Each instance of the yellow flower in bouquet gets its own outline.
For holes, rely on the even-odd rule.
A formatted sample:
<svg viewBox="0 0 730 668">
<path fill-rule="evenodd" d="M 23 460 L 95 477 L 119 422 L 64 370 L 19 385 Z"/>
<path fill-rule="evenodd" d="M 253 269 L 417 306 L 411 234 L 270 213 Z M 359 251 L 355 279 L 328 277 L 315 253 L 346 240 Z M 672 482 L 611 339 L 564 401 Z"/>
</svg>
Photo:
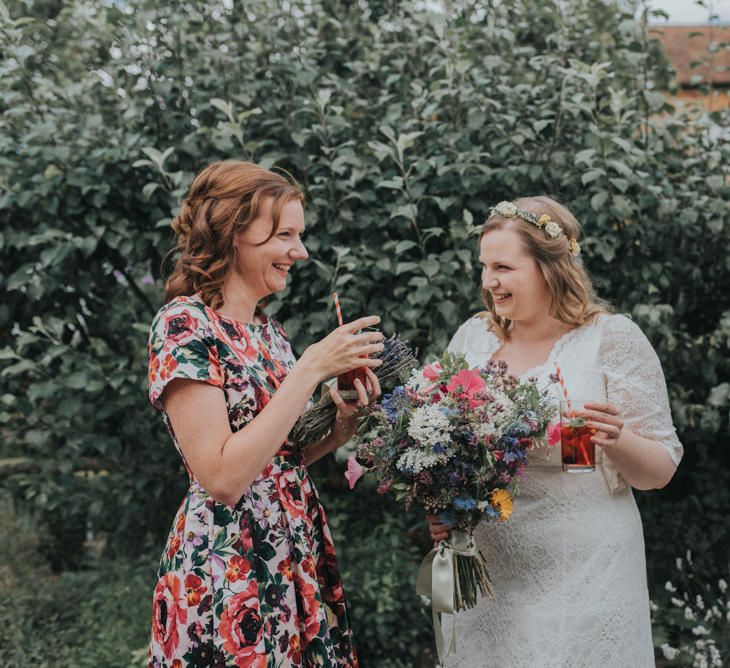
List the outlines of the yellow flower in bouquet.
<svg viewBox="0 0 730 668">
<path fill-rule="evenodd" d="M 513 502 L 512 497 L 509 491 L 505 489 L 496 489 L 491 494 L 491 500 L 494 507 L 498 510 L 502 521 L 507 520 L 513 512 Z"/>
</svg>

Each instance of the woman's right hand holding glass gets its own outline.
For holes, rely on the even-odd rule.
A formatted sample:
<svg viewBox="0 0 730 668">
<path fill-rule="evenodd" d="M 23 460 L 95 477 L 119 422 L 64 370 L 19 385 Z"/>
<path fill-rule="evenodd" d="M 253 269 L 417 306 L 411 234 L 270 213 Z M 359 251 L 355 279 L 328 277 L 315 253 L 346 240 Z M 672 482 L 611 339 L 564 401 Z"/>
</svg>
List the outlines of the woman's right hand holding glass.
<svg viewBox="0 0 730 668">
<path fill-rule="evenodd" d="M 309 346 L 304 352 L 300 361 L 309 366 L 317 376 L 319 381 L 333 377 L 359 367 L 367 367 L 374 368 L 382 365 L 382 360 L 375 358 L 370 358 L 369 355 L 382 351 L 384 347 L 383 343 L 384 337 L 381 332 L 374 331 L 360 332 L 363 328 L 376 326 L 381 321 L 379 316 L 366 316 L 337 328 L 318 342 Z"/>
</svg>

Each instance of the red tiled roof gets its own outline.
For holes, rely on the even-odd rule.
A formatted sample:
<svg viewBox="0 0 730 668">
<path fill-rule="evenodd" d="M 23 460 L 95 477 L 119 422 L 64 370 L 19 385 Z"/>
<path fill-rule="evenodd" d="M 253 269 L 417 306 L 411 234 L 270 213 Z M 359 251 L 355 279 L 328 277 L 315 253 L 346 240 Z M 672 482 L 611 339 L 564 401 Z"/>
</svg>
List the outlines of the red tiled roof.
<svg viewBox="0 0 730 668">
<path fill-rule="evenodd" d="M 669 60 L 676 71 L 678 83 L 682 86 L 698 85 L 700 76 L 702 82 L 710 81 L 714 84 L 726 85 L 730 84 L 730 49 L 718 47 L 721 42 L 730 42 L 730 26 L 697 25 L 693 26 L 649 26 L 650 37 L 661 41 Z M 709 63 L 690 68 L 692 61 L 708 60 Z M 711 52 L 711 47 L 717 49 Z"/>
</svg>

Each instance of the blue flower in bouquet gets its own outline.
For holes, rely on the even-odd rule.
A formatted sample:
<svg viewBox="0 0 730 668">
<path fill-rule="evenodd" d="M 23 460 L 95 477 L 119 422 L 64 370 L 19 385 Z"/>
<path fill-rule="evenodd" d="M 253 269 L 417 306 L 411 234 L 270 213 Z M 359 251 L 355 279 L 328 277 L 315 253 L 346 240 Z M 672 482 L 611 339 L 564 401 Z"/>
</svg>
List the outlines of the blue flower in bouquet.
<svg viewBox="0 0 730 668">
<path fill-rule="evenodd" d="M 463 470 L 457 469 L 453 469 L 448 472 L 448 480 L 449 484 L 453 487 L 458 485 L 466 481 L 467 477 Z"/>
<path fill-rule="evenodd" d="M 511 423 L 507 429 L 508 436 L 513 437 L 523 438 L 531 436 L 534 430 L 530 426 L 529 422 L 526 418 L 526 416 L 522 416 L 522 419 Z"/>
<path fill-rule="evenodd" d="M 522 453 L 518 451 L 507 451 L 504 455 L 503 460 L 505 463 L 510 464 L 516 461 L 523 459 Z"/>
<path fill-rule="evenodd" d="M 500 446 L 506 450 L 517 448 L 520 446 L 520 438 L 514 436 L 510 434 L 511 435 L 506 435 L 500 439 Z"/>
<path fill-rule="evenodd" d="M 456 497 L 452 503 L 455 508 L 459 510 L 466 511 L 474 509 L 477 505 L 476 500 L 472 498 L 468 498 Z"/>
<path fill-rule="evenodd" d="M 441 454 L 447 451 L 448 447 L 445 445 L 439 442 L 440 443 L 437 443 L 432 446 L 432 450 L 434 454 Z"/>
<path fill-rule="evenodd" d="M 383 395 L 380 405 L 388 421 L 392 425 L 396 424 L 398 412 L 404 409 L 409 410 L 410 408 L 406 395 L 405 390 L 401 385 L 394 388 L 392 393 Z"/>
</svg>

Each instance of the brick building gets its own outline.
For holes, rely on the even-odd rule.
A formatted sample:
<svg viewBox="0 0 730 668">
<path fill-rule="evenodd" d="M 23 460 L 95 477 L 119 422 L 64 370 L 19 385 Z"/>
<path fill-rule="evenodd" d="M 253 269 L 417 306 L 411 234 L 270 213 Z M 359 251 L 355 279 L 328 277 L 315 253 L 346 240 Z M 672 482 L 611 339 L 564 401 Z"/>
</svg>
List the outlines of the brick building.
<svg viewBox="0 0 730 668">
<path fill-rule="evenodd" d="M 706 25 L 676 26 L 662 26 L 649 27 L 650 37 L 657 39 L 662 43 L 666 56 L 676 72 L 677 86 L 675 102 L 701 102 L 707 111 L 721 110 L 730 107 L 730 49 L 722 43 L 730 44 L 730 26 Z"/>
</svg>

